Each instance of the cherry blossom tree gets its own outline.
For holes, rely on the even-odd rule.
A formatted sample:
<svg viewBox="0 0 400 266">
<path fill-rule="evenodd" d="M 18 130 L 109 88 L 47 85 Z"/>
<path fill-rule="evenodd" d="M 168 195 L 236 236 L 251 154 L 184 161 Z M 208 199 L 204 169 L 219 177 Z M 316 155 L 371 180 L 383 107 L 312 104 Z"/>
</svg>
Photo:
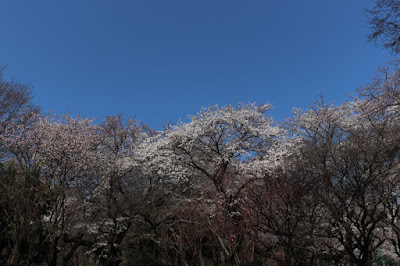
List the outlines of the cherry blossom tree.
<svg viewBox="0 0 400 266">
<path fill-rule="evenodd" d="M 220 107 L 216 106 L 203 109 L 198 115 L 191 117 L 191 122 L 186 124 L 182 123 L 168 127 L 157 136 L 143 143 L 141 154 L 142 158 L 141 163 L 149 178 L 151 184 L 164 183 L 173 183 L 175 194 L 177 204 L 183 204 L 189 200 L 201 219 L 195 223 L 211 234 L 207 239 L 216 247 L 210 259 L 215 262 L 224 261 L 236 264 L 244 263 L 246 259 L 243 255 L 246 238 L 243 228 L 243 199 L 246 187 L 258 177 L 256 173 L 251 171 L 251 164 L 263 156 L 272 156 L 268 152 L 282 135 L 284 131 L 273 125 L 271 119 L 264 113 L 270 109 L 270 105 L 255 106 L 254 104 L 242 104 L 235 108 L 231 106 Z M 178 216 L 175 220 L 183 222 Z"/>
<path fill-rule="evenodd" d="M 50 211 L 49 215 L 42 217 L 46 224 L 47 240 L 51 243 L 48 251 L 47 260 L 50 265 L 56 265 L 59 246 L 65 236 L 86 230 L 75 225 L 84 225 L 83 221 L 90 219 L 90 212 L 86 214 L 89 204 L 88 194 L 91 172 L 98 164 L 96 148 L 99 143 L 99 139 L 91 120 L 82 118 L 72 118 L 66 115 L 62 118 L 28 114 L 27 123 L 12 122 L 6 127 L 1 139 L 9 154 L 13 155 L 19 167 L 23 169 L 27 167 L 33 169 L 37 167 L 41 169 L 40 178 L 41 182 L 50 184 L 52 195 Z"/>
<path fill-rule="evenodd" d="M 379 180 L 385 184 L 385 192 L 384 204 L 387 209 L 388 226 L 392 231 L 387 235 L 389 243 L 393 246 L 394 252 L 400 255 L 399 248 L 400 239 L 399 214 L 400 209 L 399 200 L 399 189 L 398 185 L 399 181 L 398 173 L 400 165 L 399 163 L 400 139 L 398 134 L 400 117 L 400 106 L 399 73 L 398 64 L 394 64 L 381 69 L 379 73 L 374 77 L 373 81 L 363 88 L 358 91 L 361 102 L 358 107 L 363 111 L 365 119 L 374 131 L 375 134 L 379 134 L 379 146 L 376 151 L 379 159 L 381 163 L 378 170 L 387 178 Z"/>
<path fill-rule="evenodd" d="M 305 112 L 297 112 L 295 118 L 299 133 L 304 139 L 305 151 L 302 155 L 309 170 L 309 176 L 319 184 L 316 196 L 322 203 L 326 218 L 327 231 L 326 239 L 323 243 L 330 252 L 359 265 L 364 265 L 371 262 L 373 252 L 385 242 L 386 222 L 388 211 L 385 202 L 392 189 L 393 176 L 392 172 L 397 168 L 396 163 L 398 155 L 398 149 L 391 136 L 396 128 L 394 121 L 377 109 L 373 99 L 366 99 L 356 98 L 354 101 L 337 106 L 331 106 L 321 101 Z"/>
<path fill-rule="evenodd" d="M 97 148 L 98 158 L 101 162 L 98 166 L 96 185 L 92 191 L 91 200 L 96 213 L 96 222 L 94 225 L 99 233 L 96 244 L 91 248 L 91 252 L 96 253 L 100 261 L 108 265 L 117 265 L 122 262 L 122 255 L 121 244 L 134 221 L 135 215 L 139 212 L 141 203 L 145 181 L 140 177 L 138 166 L 134 158 L 138 145 L 151 133 L 147 126 L 140 125 L 138 121 L 129 119 L 124 119 L 123 115 L 117 116 L 107 116 L 104 121 L 100 124 L 98 133 L 101 140 Z"/>
</svg>

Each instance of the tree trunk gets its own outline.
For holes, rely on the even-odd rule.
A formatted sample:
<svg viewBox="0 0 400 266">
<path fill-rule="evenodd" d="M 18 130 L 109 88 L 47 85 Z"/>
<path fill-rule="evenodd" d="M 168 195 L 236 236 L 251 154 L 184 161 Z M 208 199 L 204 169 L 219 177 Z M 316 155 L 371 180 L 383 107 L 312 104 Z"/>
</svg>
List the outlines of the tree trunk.
<svg viewBox="0 0 400 266">
<path fill-rule="evenodd" d="M 10 264 L 11 265 L 18 265 L 19 263 L 19 241 L 17 240 L 13 247 L 11 255 Z"/>
</svg>

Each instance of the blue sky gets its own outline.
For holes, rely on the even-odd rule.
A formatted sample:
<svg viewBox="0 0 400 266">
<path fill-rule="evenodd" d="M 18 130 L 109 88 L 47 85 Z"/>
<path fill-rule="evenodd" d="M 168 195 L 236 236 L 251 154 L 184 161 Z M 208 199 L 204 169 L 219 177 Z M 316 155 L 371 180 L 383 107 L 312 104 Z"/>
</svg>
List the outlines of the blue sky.
<svg viewBox="0 0 400 266">
<path fill-rule="evenodd" d="M 0 65 L 8 65 L 7 74 L 25 82 L 30 82 L 34 89 L 34 101 L 46 111 L 51 110 L 57 113 L 67 112 L 101 118 L 107 115 L 122 113 L 129 117 L 134 117 L 159 129 L 163 123 L 175 122 L 199 111 L 201 106 L 235 104 L 239 102 L 273 103 L 274 109 L 270 114 L 277 120 L 282 120 L 285 115 L 290 115 L 292 107 L 305 107 L 322 92 L 330 102 L 340 102 L 347 99 L 346 92 L 354 92 L 357 87 L 363 86 L 382 64 L 390 58 L 387 52 L 367 42 L 368 29 L 364 9 L 374 3 L 364 0 L 287 0 L 283 1 L 261 0 L 242 1 L 232 0 L 177 1 L 173 0 L 71 0 L 65 1 L 47 0 L 3 0 L 0 4 Z"/>
</svg>

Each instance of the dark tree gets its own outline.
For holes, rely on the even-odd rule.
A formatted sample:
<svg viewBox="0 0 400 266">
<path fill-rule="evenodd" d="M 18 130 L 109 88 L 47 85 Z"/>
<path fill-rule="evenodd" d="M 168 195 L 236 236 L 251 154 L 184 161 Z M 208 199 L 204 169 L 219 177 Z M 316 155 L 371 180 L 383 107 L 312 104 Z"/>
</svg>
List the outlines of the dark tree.
<svg viewBox="0 0 400 266">
<path fill-rule="evenodd" d="M 303 135 L 304 149 L 299 157 L 304 161 L 303 165 L 309 169 L 309 176 L 320 184 L 315 192 L 316 197 L 322 204 L 325 218 L 324 222 L 320 224 L 324 231 L 321 244 L 334 257 L 342 257 L 348 262 L 358 265 L 371 265 L 374 252 L 383 247 L 390 230 L 387 219 L 393 208 L 388 202 L 393 202 L 393 198 L 396 194 L 395 184 L 398 184 L 399 140 L 398 134 L 399 130 L 398 109 L 393 106 L 388 99 L 381 99 L 376 93 L 373 98 L 369 97 L 339 106 L 329 106 L 323 102 L 318 103 L 298 118 L 297 123 Z M 383 104 L 389 106 L 385 108 Z"/>
<path fill-rule="evenodd" d="M 394 54 L 400 53 L 400 1 L 396 0 L 377 0 L 374 7 L 366 10 L 368 19 L 368 23 L 370 24 L 371 32 L 368 37 L 369 41 L 373 41 L 379 46 L 383 47 L 390 50 Z"/>
<path fill-rule="evenodd" d="M 17 116 L 23 109 L 28 108 L 32 111 L 38 111 L 38 107 L 34 106 L 31 102 L 32 98 L 32 91 L 30 85 L 14 80 L 7 81 L 4 76 L 5 67 L 0 67 L 0 115 L 1 127 L 2 127 Z"/>
<path fill-rule="evenodd" d="M 48 215 L 50 208 L 49 202 L 52 193 L 49 184 L 40 181 L 40 169 L 36 168 L 32 170 L 26 168 L 24 169 L 16 168 L 12 162 L 7 165 L 0 164 L 0 263 L 2 265 L 24 265 L 41 264 L 45 261 L 46 253 L 48 246 L 47 232 L 44 224 L 43 216 Z"/>
</svg>

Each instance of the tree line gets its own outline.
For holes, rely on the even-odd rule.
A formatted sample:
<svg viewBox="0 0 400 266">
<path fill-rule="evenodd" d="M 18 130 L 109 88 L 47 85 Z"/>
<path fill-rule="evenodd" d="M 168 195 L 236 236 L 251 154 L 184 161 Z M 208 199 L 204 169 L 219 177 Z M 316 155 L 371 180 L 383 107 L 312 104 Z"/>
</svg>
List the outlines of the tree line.
<svg viewBox="0 0 400 266">
<path fill-rule="evenodd" d="M 0 73 L 0 264 L 11 265 L 335 265 L 370 265 L 374 262 L 400 263 L 400 68 L 393 64 L 380 70 L 373 80 L 342 104 L 329 104 L 321 97 L 305 110 L 295 109 L 291 117 L 282 122 L 274 121 L 268 114 L 271 105 L 244 104 L 205 107 L 187 123 L 170 124 L 157 131 L 136 120 L 119 115 L 107 117 L 99 123 L 85 117 L 45 115 L 33 104 L 30 85 L 4 79 L 4 68 Z M 374 8 L 367 11 L 372 29 L 369 39 L 397 54 L 400 34 L 397 25 L 400 3 L 394 0 L 378 0 Z"/>
<path fill-rule="evenodd" d="M 300 265 L 353 263 L 366 266 L 379 257 L 375 254 L 382 251 L 386 260 L 398 261 L 400 254 L 400 134 L 400 69 L 385 68 L 349 101 L 338 105 L 326 103 L 322 97 L 306 110 L 295 109 L 292 117 L 281 123 L 275 122 L 267 115 L 270 105 L 240 104 L 236 106 L 215 106 L 204 108 L 187 123 L 166 126 L 162 131 L 155 131 L 138 121 L 118 116 L 107 116 L 100 124 L 83 117 L 43 115 L 33 106 L 29 106 L 29 95 L 23 84 L 0 81 L 5 100 L 9 91 L 20 89 L 25 99 L 10 111 L 4 111 L 1 133 L 0 198 L 0 260 L 2 264 L 17 265 L 218 265 L 263 265 L 267 264 Z"/>
</svg>

